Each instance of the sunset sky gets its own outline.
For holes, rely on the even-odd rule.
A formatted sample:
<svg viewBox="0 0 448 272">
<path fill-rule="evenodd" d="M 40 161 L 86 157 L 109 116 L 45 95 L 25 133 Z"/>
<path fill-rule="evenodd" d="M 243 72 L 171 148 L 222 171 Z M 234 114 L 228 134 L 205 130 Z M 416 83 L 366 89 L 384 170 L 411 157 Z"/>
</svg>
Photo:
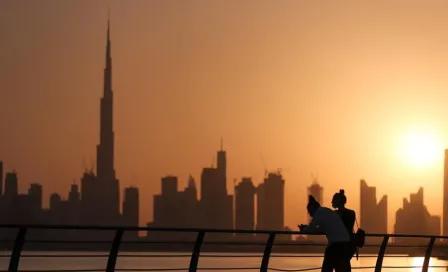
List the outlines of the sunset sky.
<svg viewBox="0 0 448 272">
<path fill-rule="evenodd" d="M 19 178 L 19 190 L 25 193 L 30 183 L 39 182 L 44 185 L 45 207 L 50 193 L 55 191 L 66 197 L 71 183 L 79 182 L 84 169 L 94 164 L 99 136 L 99 102 L 102 92 L 107 16 L 110 4 L 113 69 L 113 85 L 115 100 L 116 170 L 122 188 L 133 185 L 140 188 L 141 224 L 152 219 L 152 195 L 160 192 L 160 178 L 168 174 L 179 175 L 181 188 L 185 187 L 189 173 L 194 176 L 198 184 L 202 167 L 210 166 L 223 136 L 228 158 L 228 190 L 233 193 L 233 180 L 248 176 L 257 184 L 262 180 L 265 168 L 263 156 L 268 170 L 282 168 L 286 182 L 286 224 L 294 228 L 305 221 L 306 187 L 311 184 L 311 173 L 315 174 L 324 188 L 325 205 L 330 205 L 332 194 L 342 187 L 347 191 L 349 207 L 359 210 L 359 179 L 364 178 L 369 185 L 377 186 L 378 200 L 384 193 L 389 195 L 389 230 L 392 231 L 396 210 L 402 205 L 402 198 L 424 186 L 426 203 L 431 213 L 442 214 L 443 153 L 448 142 L 448 1 L 398 1 L 186 0 L 0 0 L 0 159 L 5 162 L 6 171 L 17 170 Z"/>
</svg>

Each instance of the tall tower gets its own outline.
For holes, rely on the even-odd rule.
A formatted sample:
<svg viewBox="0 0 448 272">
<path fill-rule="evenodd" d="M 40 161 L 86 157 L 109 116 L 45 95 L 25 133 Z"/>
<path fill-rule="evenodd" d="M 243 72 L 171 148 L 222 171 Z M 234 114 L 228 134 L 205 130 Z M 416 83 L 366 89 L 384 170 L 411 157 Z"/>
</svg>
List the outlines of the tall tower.
<svg viewBox="0 0 448 272">
<path fill-rule="evenodd" d="M 0 159 L 0 199 L 3 195 L 3 163 Z"/>
<path fill-rule="evenodd" d="M 226 172 L 227 168 L 226 151 L 224 151 L 223 146 L 223 139 L 221 138 L 220 150 L 217 153 L 217 167 L 219 174 L 220 178 L 219 183 L 220 189 L 224 191 L 221 192 L 227 194 L 227 179 Z"/>
<path fill-rule="evenodd" d="M 443 236 L 447 236 L 448 234 L 448 149 L 445 150 L 444 169 L 444 173 L 443 194 L 443 219 L 442 217 L 443 223 L 442 222 L 443 227 L 442 230 Z"/>
<path fill-rule="evenodd" d="M 108 24 L 107 33 L 106 62 L 106 66 L 104 70 L 104 83 L 103 96 L 100 102 L 100 142 L 97 148 L 97 177 L 101 180 L 111 180 L 115 179 L 114 160 L 114 143 L 113 120 L 113 102 L 112 79 L 112 66 L 111 49 L 110 34 L 109 21 Z"/>
<path fill-rule="evenodd" d="M 118 180 L 116 180 L 114 166 L 114 142 L 113 119 L 113 102 L 112 79 L 112 61 L 111 52 L 110 29 L 110 24 L 108 19 L 106 49 L 106 65 L 104 71 L 104 83 L 103 96 L 100 102 L 100 141 L 97 147 L 97 176 L 99 184 L 104 191 L 104 203 L 106 212 L 112 216 L 115 216 L 119 214 L 119 189 Z"/>
</svg>

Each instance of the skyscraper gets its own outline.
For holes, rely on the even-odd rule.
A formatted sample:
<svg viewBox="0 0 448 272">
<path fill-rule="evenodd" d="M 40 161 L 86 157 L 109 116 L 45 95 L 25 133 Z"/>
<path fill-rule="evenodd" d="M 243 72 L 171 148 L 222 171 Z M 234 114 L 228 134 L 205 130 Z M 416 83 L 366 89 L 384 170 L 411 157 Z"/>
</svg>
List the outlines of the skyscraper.
<svg viewBox="0 0 448 272">
<path fill-rule="evenodd" d="M 31 184 L 28 190 L 28 195 L 32 204 L 32 208 L 39 212 L 40 211 L 41 211 L 43 207 L 42 205 L 43 203 L 42 198 L 43 192 L 42 185 L 36 183 L 32 183 L 34 184 Z"/>
<path fill-rule="evenodd" d="M 251 230 L 255 228 L 255 197 L 256 189 L 252 182 L 251 178 L 244 177 L 239 184 L 235 186 L 235 229 L 247 229 Z"/>
<path fill-rule="evenodd" d="M 442 221 L 443 219 L 442 235 L 447 237 L 448 233 L 448 149 L 445 150 L 444 170 L 444 174 L 443 195 L 443 216 Z"/>
<path fill-rule="evenodd" d="M 282 230 L 284 229 L 284 188 L 285 180 L 280 172 L 270 172 L 266 178 L 265 176 L 264 182 L 258 186 L 257 191 L 257 208 L 260 212 L 257 213 L 257 229 Z"/>
<path fill-rule="evenodd" d="M 14 172 L 10 172 L 6 173 L 5 184 L 4 196 L 6 201 L 12 201 L 12 199 L 18 195 L 18 179 L 17 174 L 14 170 Z"/>
<path fill-rule="evenodd" d="M 421 186 L 417 193 L 411 194 L 409 200 L 405 198 L 403 200 L 403 207 L 397 210 L 394 228 L 394 233 L 407 234 L 416 234 L 416 233 L 424 235 L 440 235 L 440 225 L 441 221 L 439 216 L 434 216 L 430 214 L 427 208 L 424 204 L 424 196 L 423 189 Z M 414 244 L 419 243 L 427 243 L 426 239 L 406 238 L 393 239 L 395 243 L 400 243 Z"/>
<path fill-rule="evenodd" d="M 217 153 L 217 167 L 219 174 L 219 180 L 217 184 L 214 185 L 220 187 L 217 189 L 224 193 L 227 194 L 227 178 L 226 174 L 227 166 L 226 152 L 223 148 L 223 139 L 221 139 L 221 142 L 220 149 Z"/>
<path fill-rule="evenodd" d="M 123 222 L 122 222 L 125 226 L 138 227 L 139 221 L 139 192 L 138 188 L 132 187 L 128 187 L 130 188 L 125 188 L 124 194 L 123 209 Z M 138 238 L 138 231 L 133 231 L 125 234 L 128 238 Z"/>
<path fill-rule="evenodd" d="M 367 184 L 365 180 L 361 180 L 360 183 L 360 227 L 368 232 L 373 233 L 387 233 L 387 228 L 388 222 L 387 217 L 387 213 L 388 199 L 386 194 L 377 203 L 376 191 L 376 187 L 372 187 Z M 370 237 L 367 241 L 374 242 L 380 242 L 382 238 L 374 238 Z"/>
<path fill-rule="evenodd" d="M 4 195 L 3 194 L 3 163 L 0 159 L 0 196 Z"/>
<path fill-rule="evenodd" d="M 106 65 L 104 71 L 104 83 L 103 96 L 100 103 L 100 141 L 97 147 L 97 174 L 98 184 L 103 190 L 104 215 L 110 220 L 115 221 L 118 217 L 120 209 L 119 183 L 115 176 L 114 163 L 114 142 L 113 119 L 113 101 L 112 78 L 112 61 L 111 52 L 110 29 L 109 20 L 108 23 L 107 30 L 106 53 Z"/>
</svg>

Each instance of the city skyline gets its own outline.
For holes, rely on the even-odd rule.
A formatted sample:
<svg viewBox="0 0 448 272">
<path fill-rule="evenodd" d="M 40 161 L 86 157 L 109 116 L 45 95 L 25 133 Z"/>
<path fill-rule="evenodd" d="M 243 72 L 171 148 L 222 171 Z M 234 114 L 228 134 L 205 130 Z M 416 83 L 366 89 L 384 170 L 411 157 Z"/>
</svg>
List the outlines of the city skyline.
<svg viewBox="0 0 448 272">
<path fill-rule="evenodd" d="M 181 186 L 186 185 L 189 174 L 199 178 L 201 167 L 211 164 L 213 151 L 217 149 L 220 137 L 224 137 L 229 157 L 228 187 L 232 193 L 232 179 L 251 175 L 255 183 L 261 182 L 265 168 L 272 170 L 283 167 L 286 180 L 286 221 L 289 226 L 306 219 L 304 207 L 310 171 L 319 173 L 320 182 L 325 188 L 324 199 L 329 199 L 344 183 L 350 206 L 359 209 L 358 181 L 361 177 L 378 188 L 378 194 L 389 194 L 389 222 L 394 222 L 393 212 L 401 206 L 401 199 L 421 186 L 425 186 L 425 193 L 434 196 L 428 204 L 431 214 L 441 214 L 441 192 L 443 177 L 443 161 L 439 160 L 428 168 L 417 168 L 395 157 L 395 144 L 410 126 L 441 130 L 441 158 L 448 138 L 444 117 L 448 115 L 443 105 L 430 100 L 428 92 L 447 91 L 448 85 L 437 78 L 448 74 L 440 67 L 448 64 L 444 57 L 445 47 L 420 42 L 400 44 L 392 49 L 396 53 L 403 48 L 410 48 L 420 54 L 400 53 L 396 58 L 388 55 L 394 65 L 382 74 L 385 81 L 395 79 L 399 81 L 411 76 L 421 79 L 416 91 L 412 84 L 376 86 L 383 91 L 377 96 L 368 94 L 358 81 L 351 87 L 334 80 L 325 65 L 317 70 L 329 83 L 318 88 L 302 77 L 301 68 L 315 67 L 300 60 L 307 53 L 317 54 L 324 50 L 310 51 L 301 41 L 286 39 L 295 32 L 287 29 L 276 36 L 285 47 L 286 55 L 276 56 L 271 50 L 279 47 L 254 45 L 269 40 L 259 33 L 244 39 L 231 34 L 231 21 L 218 16 L 212 26 L 222 30 L 222 35 L 194 32 L 189 40 L 174 29 L 162 25 L 166 37 L 154 33 L 153 22 L 164 22 L 159 16 L 142 16 L 134 7 L 127 10 L 136 18 L 152 17 L 140 27 L 118 8 L 121 4 L 114 1 L 112 11 L 115 52 L 116 112 L 117 174 L 123 187 L 139 186 L 141 198 L 159 192 L 159 178 L 169 173 L 178 176 Z M 45 200 L 53 190 L 64 195 L 74 178 L 78 182 L 85 165 L 96 156 L 93 146 L 97 144 L 98 103 L 104 52 L 103 38 L 106 12 L 103 3 L 80 6 L 70 3 L 79 10 L 61 11 L 66 24 L 51 14 L 46 17 L 59 24 L 57 29 L 48 23 L 18 23 L 8 15 L 0 17 L 18 27 L 16 33 L 38 33 L 34 35 L 15 36 L 2 28 L 6 43 L 0 46 L 0 50 L 6 61 L 2 64 L 1 97 L 1 131 L 7 131 L 0 149 L 6 172 L 16 168 L 19 174 L 20 191 L 24 191 L 30 183 L 40 182 L 44 187 Z M 144 4 L 140 1 L 137 6 L 147 12 L 165 5 L 165 12 L 177 27 L 187 22 L 186 28 L 196 29 L 208 17 L 173 19 L 180 8 L 162 4 Z M 261 54 L 266 57 L 258 70 L 253 66 L 230 73 L 231 68 L 237 63 L 248 64 Z M 35 7 L 29 18 L 37 18 L 52 8 L 66 5 L 53 3 Z M 432 68 L 431 72 L 399 68 L 407 62 L 400 59 Z M 235 39 L 229 50 L 212 43 L 214 37 Z M 436 41 L 448 29 L 444 26 L 435 29 L 427 26 L 432 31 L 429 41 Z M 352 70 L 338 69 L 342 81 L 360 76 Z M 152 208 L 150 203 L 141 209 L 142 224 L 150 220 Z M 192 44 L 175 45 L 195 41 L 209 41 L 201 51 L 191 49 Z M 357 41 L 366 33 L 375 33 L 367 22 L 363 22 L 365 33 L 348 35 Z M 350 64 L 368 71 L 375 62 L 369 59 L 362 65 L 349 59 Z M 341 92 L 344 87 L 349 87 L 355 107 L 341 101 L 348 93 Z M 256 20 L 243 22 L 242 15 L 235 14 L 242 25 L 254 24 L 261 27 L 265 24 Z M 330 39 L 312 18 L 307 17 L 313 29 Z M 42 40 L 58 48 L 32 43 L 36 35 L 42 35 Z M 282 13 L 286 19 L 276 22 L 281 26 L 298 14 Z M 287 4 L 281 4 L 269 16 L 276 17 L 278 12 L 287 10 Z M 253 11 L 249 15 L 256 19 L 268 13 L 260 8 L 260 14 Z M 217 50 L 223 58 L 216 56 L 212 64 L 205 61 Z M 345 107 L 353 109 L 357 118 L 352 120 L 353 114 L 343 114 Z M 73 25 L 82 17 L 90 27 Z M 254 48 L 257 53 L 249 58 L 240 57 Z M 4 1 L 5 10 L 21 8 Z M 248 81 L 262 77 L 267 78 L 252 86 Z M 190 64 L 193 59 L 205 63 L 203 67 Z M 168 48 L 160 58 L 155 57 L 163 46 Z M 292 24 L 301 31 L 302 18 Z M 136 39 L 143 33 L 151 33 L 151 38 Z M 384 94 L 389 87 L 400 94 Z M 260 151 L 267 160 L 265 166 L 259 157 Z M 137 31 L 124 31 L 131 23 Z M 407 11 L 404 18 L 412 18 L 412 11 Z M 412 40 L 417 31 L 404 37 Z M 398 188 L 403 189 L 402 194 L 392 194 Z M 334 118 L 332 122 L 325 121 L 331 113 Z M 378 53 L 392 52 L 380 47 Z M 207 11 L 212 7 L 197 3 Z M 248 42 L 253 47 L 243 47 L 243 41 Z M 295 55 L 294 46 L 303 50 Z M 439 94 L 435 100 L 447 101 Z M 412 27 L 396 26 L 401 31 Z M 173 59 L 167 58 L 167 52 L 172 52 Z M 412 97 L 402 103 L 402 96 Z M 326 136 L 330 130 L 332 135 L 330 141 Z M 333 52 L 346 52 L 333 47 Z M 326 93 L 317 95 L 316 88 Z M 299 36 L 312 39 L 307 33 Z M 437 56 L 439 62 L 429 63 Z M 242 77 L 249 79 L 239 85 Z M 357 92 L 369 98 L 361 99 Z M 200 115 L 195 109 L 208 113 Z M 273 73 L 278 68 L 284 73 Z M 36 69 L 45 63 L 45 69 Z M 277 58 L 282 64 L 274 65 Z M 197 77 L 202 73 L 210 77 Z M 299 63 L 300 68 L 290 68 Z M 368 127 L 359 123 L 371 123 Z M 26 82 L 33 82 L 33 88 Z"/>
</svg>

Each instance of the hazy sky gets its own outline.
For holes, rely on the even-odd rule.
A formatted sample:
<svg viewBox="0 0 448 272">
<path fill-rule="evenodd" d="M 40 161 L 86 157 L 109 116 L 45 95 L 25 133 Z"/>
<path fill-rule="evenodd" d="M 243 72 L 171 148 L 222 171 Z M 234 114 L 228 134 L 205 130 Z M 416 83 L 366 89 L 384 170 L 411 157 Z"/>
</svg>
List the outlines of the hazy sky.
<svg viewBox="0 0 448 272">
<path fill-rule="evenodd" d="M 331 195 L 343 186 L 349 197 L 348 205 L 359 211 L 359 179 L 364 177 L 369 184 L 377 186 L 378 198 L 389 193 L 389 226 L 393 227 L 396 209 L 400 207 L 403 198 L 425 185 L 425 199 L 430 212 L 440 214 L 442 207 L 443 149 L 448 146 L 448 1 L 403 1 L 191 0 L 110 0 L 115 107 L 116 171 L 122 187 L 133 185 L 140 188 L 142 225 L 152 218 L 152 195 L 160 191 L 160 178 L 167 174 L 179 175 L 181 188 L 185 186 L 190 173 L 199 181 L 201 167 L 211 166 L 222 135 L 228 155 L 228 189 L 233 193 L 233 179 L 250 175 L 256 184 L 261 181 L 265 167 L 260 154 L 264 156 L 268 170 L 282 168 L 286 181 L 286 222 L 291 228 L 305 221 L 306 188 L 311 182 L 311 173 L 315 173 L 324 187 L 325 204 L 330 205 Z M 0 0 L 0 156 L 7 170 L 18 170 L 20 191 L 25 192 L 31 182 L 42 182 L 46 200 L 53 190 L 66 196 L 72 181 L 78 182 L 85 167 L 94 164 L 96 144 L 99 140 L 99 100 L 102 92 L 108 0 Z M 423 147 L 435 148 L 435 153 L 416 150 L 418 142 L 405 145 L 408 138 L 420 138 Z M 405 151 L 416 151 L 421 163 L 416 166 Z"/>
</svg>

